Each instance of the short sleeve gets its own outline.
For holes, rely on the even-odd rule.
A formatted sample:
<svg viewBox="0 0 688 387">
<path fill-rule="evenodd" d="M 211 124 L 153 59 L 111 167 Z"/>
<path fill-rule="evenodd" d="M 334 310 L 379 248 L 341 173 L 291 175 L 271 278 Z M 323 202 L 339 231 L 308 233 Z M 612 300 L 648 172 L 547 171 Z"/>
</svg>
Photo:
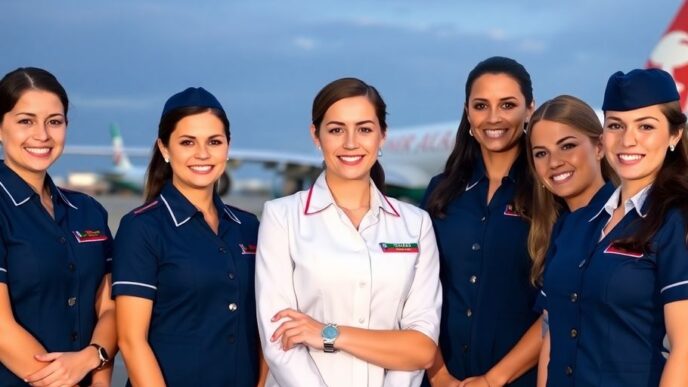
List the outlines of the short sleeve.
<svg viewBox="0 0 688 387">
<path fill-rule="evenodd" d="M 103 217 L 104 229 L 107 239 L 103 243 L 104 258 L 106 263 L 106 273 L 111 273 L 112 271 L 113 247 L 114 243 L 112 234 L 110 229 L 108 225 L 108 219 L 109 215 L 105 209 L 100 203 L 93 199 L 96 204 L 99 211 Z"/>
<path fill-rule="evenodd" d="M 667 220 L 658 233 L 656 240 L 656 260 L 661 299 L 664 304 L 676 301 L 688 299 L 688 247 L 686 243 L 686 232 L 685 221 L 682 215 L 677 211 L 673 211 L 667 216 Z"/>
<path fill-rule="evenodd" d="M 154 300 L 157 290 L 157 267 L 158 255 L 153 246 L 153 237 L 147 224 L 133 214 L 129 214 L 123 218 L 118 230 L 114 243 L 114 254 L 112 262 L 112 295 L 113 299 L 120 295 L 134 296 Z"/>
<path fill-rule="evenodd" d="M 412 329 L 423 333 L 437 343 L 439 331 L 442 297 L 441 287 L 439 277 L 439 254 L 434 233 L 429 215 L 423 210 L 420 240 L 419 239 L 420 254 L 416 266 L 416 273 L 403 309 L 400 323 L 401 329 Z"/>
</svg>

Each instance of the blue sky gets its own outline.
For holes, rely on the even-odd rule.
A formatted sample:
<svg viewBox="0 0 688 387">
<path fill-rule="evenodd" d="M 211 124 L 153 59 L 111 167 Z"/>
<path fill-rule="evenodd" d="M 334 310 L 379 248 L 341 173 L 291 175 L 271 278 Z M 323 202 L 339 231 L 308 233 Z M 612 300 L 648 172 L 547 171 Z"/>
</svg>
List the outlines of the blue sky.
<svg viewBox="0 0 688 387">
<path fill-rule="evenodd" d="M 472 2 L 442 0 L 414 1 L 295 1 L 147 1 L 123 0 L 115 2 L 76 0 L 57 2 L 52 1 L 8 0 L 0 6 L 0 73 L 28 65 L 43 67 L 54 73 L 64 84 L 72 100 L 68 141 L 75 144 L 108 144 L 108 124 L 118 122 L 127 144 L 149 146 L 154 140 L 160 112 L 166 98 L 188 86 L 202 86 L 216 94 L 230 114 L 234 146 L 302 151 L 313 149 L 307 132 L 312 98 L 328 81 L 344 76 L 356 76 L 379 88 L 388 105 L 390 128 L 442 121 L 458 121 L 465 77 L 476 62 L 493 55 L 511 56 L 525 65 L 533 79 L 537 102 L 564 93 L 577 95 L 596 107 L 600 104 L 605 83 L 611 72 L 643 66 L 651 51 L 679 8 L 680 0 L 639 1 L 583 0 L 561 2 L 540 0 Z M 80 169 L 68 160 L 57 168 Z"/>
</svg>

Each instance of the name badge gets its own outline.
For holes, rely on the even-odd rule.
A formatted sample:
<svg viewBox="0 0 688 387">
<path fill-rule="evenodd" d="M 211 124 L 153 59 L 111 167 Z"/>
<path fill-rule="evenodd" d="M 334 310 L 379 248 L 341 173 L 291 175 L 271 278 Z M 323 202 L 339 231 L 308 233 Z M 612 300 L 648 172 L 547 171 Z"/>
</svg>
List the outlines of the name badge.
<svg viewBox="0 0 688 387">
<path fill-rule="evenodd" d="M 520 217 L 520 215 L 517 211 L 516 213 L 514 206 L 511 204 L 507 204 L 507 205 L 504 211 L 504 215 L 509 216 L 516 217 Z"/>
<path fill-rule="evenodd" d="M 419 252 L 418 243 L 380 243 L 381 248 L 384 253 L 415 253 Z"/>
<path fill-rule="evenodd" d="M 74 230 L 73 233 L 79 243 L 99 242 L 107 240 L 108 236 L 104 234 L 99 230 L 90 230 L 78 231 Z"/>
<path fill-rule="evenodd" d="M 612 242 L 606 249 L 605 247 L 604 253 L 609 254 L 614 254 L 621 255 L 638 259 L 643 257 L 644 255 L 642 251 L 636 251 L 625 249 L 616 245 Z"/>
<path fill-rule="evenodd" d="M 247 244 L 249 245 L 239 244 L 239 248 L 240 247 L 242 251 L 242 255 L 255 255 L 256 253 L 257 246 L 255 245 Z"/>
</svg>

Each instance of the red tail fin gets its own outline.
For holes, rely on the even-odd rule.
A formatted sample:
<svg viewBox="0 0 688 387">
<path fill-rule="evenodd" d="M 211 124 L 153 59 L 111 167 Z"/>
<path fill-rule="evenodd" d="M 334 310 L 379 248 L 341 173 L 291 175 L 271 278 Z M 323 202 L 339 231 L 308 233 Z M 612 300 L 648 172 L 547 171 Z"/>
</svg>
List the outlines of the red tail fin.
<svg viewBox="0 0 688 387">
<path fill-rule="evenodd" d="M 681 98 L 681 105 L 684 111 L 688 111 L 688 20 L 688 1 L 684 1 L 675 18 L 654 49 L 647 63 L 647 67 L 653 67 L 660 68 L 672 74 L 676 82 Z"/>
</svg>

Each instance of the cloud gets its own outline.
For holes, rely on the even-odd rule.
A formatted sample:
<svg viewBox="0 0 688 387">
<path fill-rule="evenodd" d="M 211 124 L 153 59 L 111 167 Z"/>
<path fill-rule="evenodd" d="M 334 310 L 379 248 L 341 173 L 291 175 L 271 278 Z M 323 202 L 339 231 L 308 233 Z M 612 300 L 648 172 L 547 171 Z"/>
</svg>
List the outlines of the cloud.
<svg viewBox="0 0 688 387">
<path fill-rule="evenodd" d="M 315 49 L 317 45 L 317 42 L 313 38 L 302 36 L 298 36 L 298 37 L 293 38 L 292 43 L 295 47 L 305 51 L 311 51 Z"/>
</svg>

